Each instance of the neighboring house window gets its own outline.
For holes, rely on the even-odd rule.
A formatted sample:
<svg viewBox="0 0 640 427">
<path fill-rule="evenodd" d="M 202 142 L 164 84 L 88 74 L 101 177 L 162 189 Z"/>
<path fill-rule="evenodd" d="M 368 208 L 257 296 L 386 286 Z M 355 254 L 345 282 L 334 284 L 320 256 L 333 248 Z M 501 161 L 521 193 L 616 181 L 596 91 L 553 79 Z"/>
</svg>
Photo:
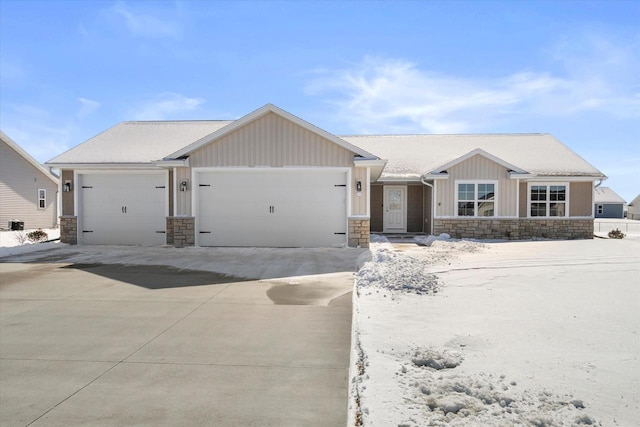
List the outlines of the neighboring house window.
<svg viewBox="0 0 640 427">
<path fill-rule="evenodd" d="M 456 212 L 457 216 L 470 216 L 475 217 L 479 216 L 486 217 L 491 217 L 496 215 L 495 199 L 497 182 L 457 182 Z"/>
<path fill-rule="evenodd" d="M 530 204 L 530 217 L 564 217 L 567 213 L 567 185 L 563 184 L 536 184 L 530 186 L 529 198 Z"/>
<path fill-rule="evenodd" d="M 46 190 L 44 189 L 38 189 L 38 208 L 41 209 L 45 209 L 46 207 Z"/>
<path fill-rule="evenodd" d="M 601 215 L 602 213 L 603 215 L 603 205 L 601 204 L 599 204 L 597 208 L 597 213 Z"/>
</svg>

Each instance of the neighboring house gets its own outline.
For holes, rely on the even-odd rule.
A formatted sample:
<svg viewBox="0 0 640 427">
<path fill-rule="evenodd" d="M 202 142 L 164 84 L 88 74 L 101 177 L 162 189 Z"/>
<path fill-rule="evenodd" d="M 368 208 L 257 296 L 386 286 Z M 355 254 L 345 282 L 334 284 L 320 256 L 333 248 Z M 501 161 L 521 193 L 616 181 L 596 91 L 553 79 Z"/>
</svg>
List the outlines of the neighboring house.
<svg viewBox="0 0 640 427">
<path fill-rule="evenodd" d="M 640 194 L 630 202 L 627 207 L 628 208 L 627 213 L 627 218 L 630 219 L 636 220 L 640 220 Z"/>
<path fill-rule="evenodd" d="M 455 237 L 498 238 L 593 238 L 593 185 L 606 176 L 550 135 L 498 135 L 336 136 L 269 104 L 235 121 L 183 121 L 123 122 L 46 163 L 61 170 L 62 183 L 72 191 L 62 193 L 61 240 L 72 243 L 109 244 L 302 247 L 307 246 L 368 246 L 370 232 L 403 233 L 448 233 Z"/>
<path fill-rule="evenodd" d="M 0 130 L 0 229 L 8 229 L 10 221 L 16 220 L 24 222 L 24 229 L 51 228 L 56 227 L 58 218 L 57 204 L 58 178 L 49 170 L 40 164 L 4 133 Z"/>
<path fill-rule="evenodd" d="M 625 202 L 622 198 L 609 187 L 596 187 L 594 190 L 594 214 L 595 218 L 624 218 Z"/>
</svg>

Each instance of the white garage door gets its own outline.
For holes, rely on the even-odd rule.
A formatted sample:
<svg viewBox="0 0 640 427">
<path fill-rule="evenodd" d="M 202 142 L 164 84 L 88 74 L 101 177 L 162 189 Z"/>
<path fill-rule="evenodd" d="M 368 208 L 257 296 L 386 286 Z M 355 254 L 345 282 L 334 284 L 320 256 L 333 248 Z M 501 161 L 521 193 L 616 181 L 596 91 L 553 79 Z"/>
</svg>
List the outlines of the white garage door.
<svg viewBox="0 0 640 427">
<path fill-rule="evenodd" d="M 283 169 L 271 171 L 231 171 L 199 172 L 197 179 L 198 186 L 197 237 L 199 246 L 253 246 L 276 247 L 327 247 L 344 245 L 346 241 L 347 222 L 346 187 L 347 172 L 342 170 L 297 170 Z"/>
<path fill-rule="evenodd" d="M 165 244 L 166 212 L 166 173 L 112 174 L 80 174 L 79 203 L 80 207 L 79 230 L 80 240 L 85 244 L 155 245 Z"/>
</svg>

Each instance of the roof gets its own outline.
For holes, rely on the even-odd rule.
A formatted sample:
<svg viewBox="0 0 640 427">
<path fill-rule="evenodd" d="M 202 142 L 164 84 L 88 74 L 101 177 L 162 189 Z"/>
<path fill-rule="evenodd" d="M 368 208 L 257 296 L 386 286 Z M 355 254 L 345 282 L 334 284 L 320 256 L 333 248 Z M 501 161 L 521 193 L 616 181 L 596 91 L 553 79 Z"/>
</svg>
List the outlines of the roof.
<svg viewBox="0 0 640 427">
<path fill-rule="evenodd" d="M 623 204 L 626 202 L 622 198 L 609 187 L 596 187 L 594 193 L 594 203 L 599 204 L 607 203 L 608 204 L 616 204 L 620 203 Z"/>
<path fill-rule="evenodd" d="M 10 137 L 0 130 L 0 139 L 30 163 L 33 167 L 37 169 L 57 185 L 59 177 L 53 173 L 50 169 L 46 168 L 36 160 L 23 149 L 14 141 Z"/>
<path fill-rule="evenodd" d="M 133 163 L 147 163 L 160 160 L 174 152 L 232 123 L 232 121 L 212 120 L 214 121 L 133 121 L 123 122 L 103 132 L 81 144 L 50 160 L 45 164 L 71 164 L 75 163 L 88 164 Z"/>
<path fill-rule="evenodd" d="M 415 179 L 421 176 L 439 172 L 444 166 L 455 164 L 458 159 L 476 150 L 482 155 L 489 155 L 530 174 L 550 177 L 577 176 L 605 178 L 605 175 L 551 135 L 547 134 L 470 134 L 466 135 L 384 135 L 362 136 L 342 136 L 341 138 L 389 161 L 381 177 L 382 180 L 403 177 L 410 179 Z"/>
<path fill-rule="evenodd" d="M 640 205 L 640 194 L 634 198 L 628 205 L 634 207 Z"/>
</svg>

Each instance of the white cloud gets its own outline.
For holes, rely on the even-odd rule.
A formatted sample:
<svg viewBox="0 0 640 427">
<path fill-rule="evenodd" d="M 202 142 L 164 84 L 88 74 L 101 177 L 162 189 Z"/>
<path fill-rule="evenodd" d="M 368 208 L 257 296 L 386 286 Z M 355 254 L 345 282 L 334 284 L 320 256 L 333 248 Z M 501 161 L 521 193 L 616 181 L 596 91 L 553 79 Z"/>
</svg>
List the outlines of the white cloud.
<svg viewBox="0 0 640 427">
<path fill-rule="evenodd" d="M 147 13 L 137 13 L 133 11 L 123 2 L 119 2 L 110 10 L 114 13 L 122 18 L 130 32 L 135 35 L 148 38 L 162 38 L 166 37 L 173 38 L 178 38 L 181 31 L 180 27 L 176 22 L 166 19 L 162 19 Z"/>
<path fill-rule="evenodd" d="M 193 112 L 197 110 L 201 105 L 205 103 L 205 100 L 201 98 L 191 98 L 175 93 L 168 92 L 157 95 L 152 99 L 144 102 L 132 112 L 131 116 L 136 120 L 154 120 L 179 119 L 185 113 L 189 113 L 190 116 L 193 116 Z"/>
<path fill-rule="evenodd" d="M 78 100 L 81 104 L 81 108 L 77 111 L 76 116 L 80 118 L 83 118 L 90 114 L 94 111 L 99 108 L 101 104 L 99 102 L 95 101 L 85 98 L 80 97 Z"/>
<path fill-rule="evenodd" d="M 446 133 L 479 132 L 493 129 L 496 125 L 522 115 L 544 117 L 566 117 L 589 111 L 595 111 L 614 118 L 627 118 L 640 117 L 640 102 L 637 72 L 637 45 L 611 47 L 600 38 L 592 39 L 592 46 L 573 52 L 568 48 L 578 42 L 559 45 L 552 54 L 563 64 L 564 71 L 554 73 L 543 71 L 520 71 L 491 79 L 445 75 L 418 68 L 415 64 L 405 60 L 369 57 L 349 68 L 331 72 L 319 71 L 306 88 L 307 94 L 323 97 L 337 108 L 337 115 L 351 127 L 354 132 L 417 132 Z"/>
</svg>

